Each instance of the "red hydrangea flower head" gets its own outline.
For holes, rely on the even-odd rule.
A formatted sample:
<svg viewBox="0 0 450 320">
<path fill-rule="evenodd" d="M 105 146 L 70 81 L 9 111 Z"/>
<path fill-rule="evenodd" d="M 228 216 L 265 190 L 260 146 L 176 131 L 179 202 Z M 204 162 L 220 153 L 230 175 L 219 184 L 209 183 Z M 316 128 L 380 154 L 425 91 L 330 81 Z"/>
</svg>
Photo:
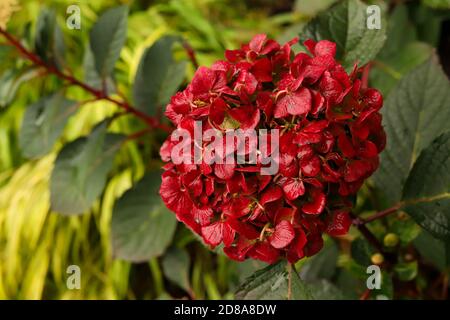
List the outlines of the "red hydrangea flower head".
<svg viewBox="0 0 450 320">
<path fill-rule="evenodd" d="M 187 130 L 193 137 L 195 124 L 200 121 L 202 130 L 214 129 L 224 132 L 230 129 L 279 130 L 279 169 L 276 175 L 262 175 L 259 169 L 265 165 L 259 161 L 255 164 L 201 163 L 177 163 L 171 155 L 177 143 L 169 136 L 159 151 L 165 163 L 160 194 L 166 206 L 176 214 L 177 218 L 202 237 L 205 243 L 212 247 L 223 245 L 223 250 L 230 258 L 241 261 L 249 257 L 271 263 L 286 257 L 291 262 L 316 254 L 323 246 L 322 234 L 338 236 L 347 233 L 351 223 L 349 213 L 352 207 L 352 197 L 378 166 L 380 152 L 384 149 L 386 140 L 379 111 L 383 103 L 382 95 L 376 89 L 365 88 L 359 78 L 360 70 L 355 66 L 349 75 L 335 58 L 336 44 L 325 40 L 319 41 L 307 40 L 304 44 L 310 53 L 293 54 L 291 47 L 297 40 L 281 45 L 261 33 L 237 50 L 226 50 L 226 60 L 217 61 L 210 68 L 200 67 L 185 90 L 174 95 L 167 107 L 165 114 L 175 126 Z M 198 148 L 202 157 L 212 141 L 204 141 L 199 145 L 192 141 L 188 147 Z M 232 147 L 227 153 L 237 153 Z"/>
</svg>

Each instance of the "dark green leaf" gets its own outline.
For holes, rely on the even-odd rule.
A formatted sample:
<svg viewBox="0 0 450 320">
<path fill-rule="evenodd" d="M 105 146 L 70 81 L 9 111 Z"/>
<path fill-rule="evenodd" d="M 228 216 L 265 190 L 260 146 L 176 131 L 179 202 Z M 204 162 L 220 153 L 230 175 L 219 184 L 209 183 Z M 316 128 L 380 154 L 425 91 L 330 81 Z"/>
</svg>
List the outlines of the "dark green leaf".
<svg viewBox="0 0 450 320">
<path fill-rule="evenodd" d="M 438 63 L 432 58 L 406 75 L 389 96 L 382 110 L 383 116 L 383 122 L 387 136 L 387 145 L 381 156 L 380 167 L 374 176 L 376 184 L 385 194 L 390 203 L 394 203 L 400 200 L 401 191 L 412 166 L 423 148 L 429 145 L 432 140 L 448 128 L 448 121 L 450 117 L 450 108 L 446 107 L 450 104 L 450 84 Z"/>
<path fill-rule="evenodd" d="M 108 76 L 104 79 L 102 79 L 96 69 L 95 64 L 94 57 L 90 48 L 86 48 L 83 61 L 84 77 L 85 82 L 92 87 L 98 90 L 102 90 L 105 89 L 107 95 L 110 95 L 116 91 L 114 81 L 112 76 Z"/>
<path fill-rule="evenodd" d="M 348 299 L 339 288 L 329 281 L 325 279 L 319 279 L 321 280 L 316 280 L 312 282 L 308 282 L 308 287 L 310 291 L 314 293 L 314 298 L 318 300 L 341 300 Z"/>
<path fill-rule="evenodd" d="M 432 47 L 426 43 L 418 41 L 417 33 L 414 25 L 410 19 L 408 9 L 406 5 L 397 5 L 390 15 L 387 33 L 387 39 L 385 44 L 375 60 L 370 73 L 370 84 L 382 92 L 385 98 L 397 83 L 403 76 L 414 68 L 425 62 L 429 58 L 433 51 Z"/>
<path fill-rule="evenodd" d="M 378 289 L 374 289 L 372 295 L 375 299 L 379 300 L 392 299 L 394 298 L 394 287 L 391 274 L 387 272 L 383 271 L 382 270 L 381 277 L 381 287 L 378 291 Z"/>
<path fill-rule="evenodd" d="M 366 284 L 366 280 L 369 275 L 367 273 L 364 275 L 364 279 L 359 278 L 356 274 L 351 271 L 352 270 L 341 268 L 338 272 L 336 277 L 335 284 L 344 295 L 346 298 L 353 299 L 358 299 L 367 287 Z"/>
<path fill-rule="evenodd" d="M 400 49 L 401 51 L 404 47 L 412 42 L 417 42 L 417 33 L 413 24 L 409 17 L 408 7 L 405 5 L 397 5 L 389 16 L 388 24 L 387 29 L 387 38 L 385 44 L 378 54 L 377 58 L 385 59 L 397 54 Z"/>
<path fill-rule="evenodd" d="M 371 255 L 373 254 L 373 250 L 369 244 L 365 239 L 361 238 L 358 238 L 351 242 L 351 255 L 354 260 L 359 264 L 363 266 L 367 266 L 371 264 Z"/>
<path fill-rule="evenodd" d="M 411 10 L 411 18 L 414 22 L 417 32 L 419 40 L 426 42 L 435 47 L 439 45 L 442 21 L 446 18 L 445 15 L 438 14 L 438 12 L 426 6 L 417 5 L 415 6 L 410 6 Z"/>
<path fill-rule="evenodd" d="M 93 130 L 93 131 L 88 137 L 80 138 L 64 146 L 56 159 L 50 182 L 51 200 L 51 209 L 65 215 L 79 214 L 88 210 L 96 199 L 101 193 L 105 185 L 107 175 L 112 166 L 114 156 L 124 139 L 122 135 L 106 133 L 106 123 L 103 122 Z"/>
<path fill-rule="evenodd" d="M 69 117 L 75 112 L 77 105 L 76 101 L 67 100 L 62 93 L 57 93 L 41 99 L 27 108 L 23 119 L 19 137 L 19 143 L 24 155 L 29 158 L 34 158 L 42 156 L 49 152 L 52 148 L 54 144 L 61 134 L 66 124 Z"/>
<path fill-rule="evenodd" d="M 435 236 L 446 241 L 450 241 L 450 132 L 446 132 L 437 138 L 430 146 L 423 150 L 413 167 L 404 187 L 403 200 L 406 204 L 405 210 L 416 222 Z"/>
<path fill-rule="evenodd" d="M 54 10 L 43 9 L 39 15 L 36 28 L 35 47 L 36 52 L 46 63 L 60 67 L 64 64 L 65 47 L 62 30 L 58 25 L 56 21 L 56 16 Z"/>
<path fill-rule="evenodd" d="M 288 298 L 288 280 L 289 274 L 287 268 L 286 262 L 282 261 L 258 271 L 245 281 L 236 292 L 236 299 L 249 300 L 284 300 Z M 293 269 L 292 274 L 292 294 L 291 298 L 295 300 L 311 300 L 313 298 L 306 285 L 300 278 L 298 274 Z"/>
<path fill-rule="evenodd" d="M 170 98 L 175 92 L 184 79 L 185 75 L 186 61 L 175 62 L 172 55 L 172 47 L 178 38 L 171 36 L 167 36 L 160 39 L 152 46 L 146 49 L 140 62 L 136 75 L 133 90 L 133 94 L 136 106 L 141 110 L 150 115 L 157 115 L 157 110 L 169 102 Z"/>
<path fill-rule="evenodd" d="M 267 266 L 267 264 L 258 260 L 248 259 L 242 262 L 233 262 L 231 263 L 236 264 L 237 273 L 238 275 L 239 283 L 241 283 L 247 278 L 257 271 L 258 270 L 262 269 Z"/>
<path fill-rule="evenodd" d="M 323 249 L 319 253 L 314 256 L 309 258 L 302 266 L 300 271 L 300 275 L 303 280 L 307 282 L 320 279 L 330 279 L 334 274 L 336 270 L 336 266 L 339 253 L 337 246 L 335 242 L 329 239 L 326 243 Z"/>
<path fill-rule="evenodd" d="M 441 240 L 434 238 L 430 233 L 425 230 L 422 230 L 419 235 L 414 241 L 414 245 L 417 249 L 419 251 L 420 255 L 440 269 L 443 272 L 449 264 L 450 266 L 450 258 L 449 260 L 450 252 L 446 247 L 445 243 Z"/>
<path fill-rule="evenodd" d="M 364 65 L 375 57 L 383 46 L 386 38 L 386 22 L 382 21 L 380 29 L 371 29 L 367 28 L 367 15 L 366 10 L 367 6 L 358 0 L 346 0 L 340 2 L 311 21 L 303 30 L 301 38 L 303 40 L 310 38 L 316 41 L 326 39 L 337 43 L 337 59 L 339 59 L 347 70 L 351 69 L 356 61 L 360 65 Z M 383 17 L 382 11 L 380 16 Z"/>
<path fill-rule="evenodd" d="M 120 55 L 121 50 L 126 40 L 128 8 L 127 6 L 120 6 L 108 10 L 103 14 L 100 17 L 92 29 L 90 35 L 90 45 L 94 58 L 96 70 L 101 77 L 103 79 L 111 75 L 114 69 L 114 66 Z"/>
<path fill-rule="evenodd" d="M 176 225 L 176 220 L 175 215 L 168 210 L 161 200 L 158 193 L 161 180 L 161 172 L 156 172 L 147 175 L 128 191 L 117 201 L 112 214 L 112 240 L 114 255 L 119 258 L 135 262 L 142 262 L 163 254 L 165 250 L 172 240 Z"/>
<path fill-rule="evenodd" d="M 165 254 L 162 260 L 163 271 L 165 275 L 168 279 L 182 288 L 186 291 L 190 291 L 189 278 L 190 258 L 188 254 L 185 250 L 175 247 L 171 247 Z"/>
<path fill-rule="evenodd" d="M 381 91 L 386 98 L 398 82 L 406 74 L 429 59 L 434 49 L 426 43 L 418 42 L 413 42 L 406 45 L 393 54 L 383 59 L 377 59 L 374 64 L 374 66 L 371 70 L 370 79 L 370 85 Z"/>
</svg>

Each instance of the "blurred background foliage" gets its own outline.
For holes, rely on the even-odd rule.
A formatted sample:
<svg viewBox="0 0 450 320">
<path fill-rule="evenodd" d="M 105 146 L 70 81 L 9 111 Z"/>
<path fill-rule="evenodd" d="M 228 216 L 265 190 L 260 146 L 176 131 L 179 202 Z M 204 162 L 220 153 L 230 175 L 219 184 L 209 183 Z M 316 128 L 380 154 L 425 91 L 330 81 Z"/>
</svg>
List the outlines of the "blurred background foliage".
<svg viewBox="0 0 450 320">
<path fill-rule="evenodd" d="M 262 267 L 262 263 L 251 261 L 237 263 L 207 249 L 182 225 L 178 223 L 171 245 L 164 254 L 145 263 L 136 264 L 115 259 L 111 244 L 111 215 L 114 201 L 150 168 L 157 168 L 161 164 L 156 157 L 158 150 L 142 150 L 139 141 L 132 141 L 119 151 L 103 194 L 87 215 L 67 217 L 51 212 L 49 200 L 49 180 L 55 156 L 65 143 L 90 132 L 94 125 L 118 111 L 117 106 L 104 101 L 89 102 L 86 93 L 77 88 L 67 88 L 67 96 L 78 101 L 86 101 L 69 121 L 60 140 L 49 155 L 37 160 L 26 160 L 19 147 L 18 136 L 25 108 L 40 97 L 60 86 L 59 79 L 38 74 L 9 47 L 0 44 L 0 298 L 45 299 L 160 299 L 179 298 L 232 299 L 234 290 L 245 277 Z M 70 30 L 65 26 L 66 8 L 74 2 L 69 0 L 36 1 L 21 0 L 21 9 L 12 16 L 7 28 L 12 34 L 19 35 L 24 43 L 31 44 L 38 17 L 43 7 L 52 8 L 62 29 L 67 49 L 67 64 L 77 77 L 83 78 L 83 54 L 91 27 L 101 12 L 108 8 L 123 4 L 129 5 L 128 36 L 115 72 L 118 91 L 128 96 L 141 57 L 145 49 L 163 35 L 181 35 L 194 48 L 199 64 L 210 66 L 216 59 L 221 59 L 225 48 L 235 48 L 258 33 L 265 33 L 281 41 L 286 41 L 298 35 L 305 23 L 337 0 L 257 0 L 239 1 L 227 0 L 115 1 L 111 0 L 77 1 L 81 9 L 81 30 Z M 390 13 L 387 43 L 373 64 L 370 81 L 372 86 L 380 88 L 386 95 L 403 75 L 427 59 L 433 50 L 438 50 L 448 72 L 450 54 L 448 1 L 383 1 L 383 10 Z M 380 294 L 389 298 L 445 298 L 448 290 L 448 280 L 442 248 L 437 244 L 432 251 L 421 249 L 429 247 L 432 240 L 404 215 L 400 214 L 388 222 L 377 222 L 371 228 L 381 239 L 392 231 L 399 237 L 401 262 L 398 269 L 399 276 L 388 279 Z M 365 270 L 372 253 L 354 229 L 349 235 L 337 241 L 328 239 L 324 250 L 314 258 L 302 260 L 301 276 L 327 298 L 357 298 L 364 293 Z M 111 131 L 132 133 L 143 127 L 131 117 L 125 116 L 111 124 Z M 79 265 L 82 273 L 80 290 L 67 290 L 68 265 Z M 369 214 L 371 195 L 369 183 L 360 193 L 357 204 L 357 213 Z M 190 80 L 195 70 L 190 63 L 185 77 Z M 181 49 L 177 56 L 185 58 Z"/>
</svg>

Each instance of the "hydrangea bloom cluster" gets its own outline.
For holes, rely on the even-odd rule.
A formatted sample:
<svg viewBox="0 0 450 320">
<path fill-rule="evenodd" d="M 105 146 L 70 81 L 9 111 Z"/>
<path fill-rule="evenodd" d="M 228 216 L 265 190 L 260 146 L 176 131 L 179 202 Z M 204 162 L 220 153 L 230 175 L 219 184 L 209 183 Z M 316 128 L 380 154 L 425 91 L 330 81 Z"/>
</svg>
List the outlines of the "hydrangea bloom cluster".
<svg viewBox="0 0 450 320">
<path fill-rule="evenodd" d="M 185 90 L 174 95 L 166 110 L 166 115 L 176 127 L 192 131 L 195 121 L 201 121 L 203 130 L 214 128 L 223 131 L 230 128 L 253 129 L 279 129 L 279 169 L 276 175 L 261 175 L 258 169 L 263 164 L 175 164 L 170 157 L 174 143 L 169 136 L 159 152 L 165 162 L 160 194 L 167 207 L 176 213 L 177 218 L 202 237 L 205 243 L 213 247 L 223 244 L 223 250 L 231 258 L 240 261 L 251 257 L 271 264 L 284 257 L 293 262 L 318 252 L 323 246 L 322 233 L 337 236 L 347 233 L 351 223 L 349 215 L 352 205 L 352 197 L 371 174 L 377 169 L 379 162 L 378 154 L 383 150 L 386 140 L 379 111 L 382 106 L 382 96 L 377 90 L 363 87 L 356 64 L 350 75 L 335 59 L 336 45 L 332 42 L 307 40 L 304 44 L 310 53 L 293 54 L 291 47 L 297 40 L 281 45 L 261 34 L 237 50 L 225 51 L 226 60 L 214 63 L 211 68 L 200 67 Z"/>
</svg>

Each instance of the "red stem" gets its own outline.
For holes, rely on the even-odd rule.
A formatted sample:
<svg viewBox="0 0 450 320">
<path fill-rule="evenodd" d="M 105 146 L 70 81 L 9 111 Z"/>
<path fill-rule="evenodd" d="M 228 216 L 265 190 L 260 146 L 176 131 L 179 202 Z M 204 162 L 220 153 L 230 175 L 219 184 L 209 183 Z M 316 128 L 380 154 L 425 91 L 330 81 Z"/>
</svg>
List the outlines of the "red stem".
<svg viewBox="0 0 450 320">
<path fill-rule="evenodd" d="M 364 89 L 368 87 L 369 77 L 369 75 L 371 67 L 371 63 L 369 63 L 363 68 L 362 77 L 361 81 L 362 81 L 361 87 Z"/>
<path fill-rule="evenodd" d="M 127 138 L 128 141 L 131 140 L 137 139 L 146 134 L 152 131 L 152 129 L 151 128 L 147 128 L 129 135 Z"/>
<path fill-rule="evenodd" d="M 197 61 L 194 49 L 191 46 L 187 41 L 183 41 L 183 46 L 191 62 L 195 68 L 196 70 L 199 66 L 198 61 Z"/>
<path fill-rule="evenodd" d="M 362 295 L 361 296 L 359 300 L 368 300 L 370 297 L 371 291 L 370 289 L 366 289 Z"/>
<path fill-rule="evenodd" d="M 383 247 L 381 243 L 369 229 L 362 223 L 358 223 L 358 221 L 362 221 L 352 213 L 350 213 L 351 218 L 353 219 L 353 223 L 372 246 L 380 252 L 383 252 Z"/>
<path fill-rule="evenodd" d="M 38 66 L 45 68 L 47 72 L 55 75 L 71 84 L 79 87 L 92 94 L 99 100 L 106 100 L 113 103 L 122 108 L 128 113 L 130 113 L 147 123 L 150 127 L 162 129 L 167 132 L 171 132 L 171 128 L 163 124 L 160 124 L 157 119 L 148 115 L 132 106 L 126 101 L 117 100 L 109 96 L 102 90 L 96 89 L 68 74 L 61 71 L 54 66 L 46 64 L 39 56 L 28 50 L 15 38 L 3 29 L 0 27 L 0 34 L 4 36 L 10 44 L 14 46 L 23 56 Z"/>
<path fill-rule="evenodd" d="M 398 203 L 392 207 L 376 213 L 369 217 L 364 219 L 357 217 L 353 220 L 353 224 L 357 226 L 363 225 L 365 224 L 384 217 L 399 210 L 402 206 L 403 205 L 400 201 L 400 203 Z"/>
</svg>

